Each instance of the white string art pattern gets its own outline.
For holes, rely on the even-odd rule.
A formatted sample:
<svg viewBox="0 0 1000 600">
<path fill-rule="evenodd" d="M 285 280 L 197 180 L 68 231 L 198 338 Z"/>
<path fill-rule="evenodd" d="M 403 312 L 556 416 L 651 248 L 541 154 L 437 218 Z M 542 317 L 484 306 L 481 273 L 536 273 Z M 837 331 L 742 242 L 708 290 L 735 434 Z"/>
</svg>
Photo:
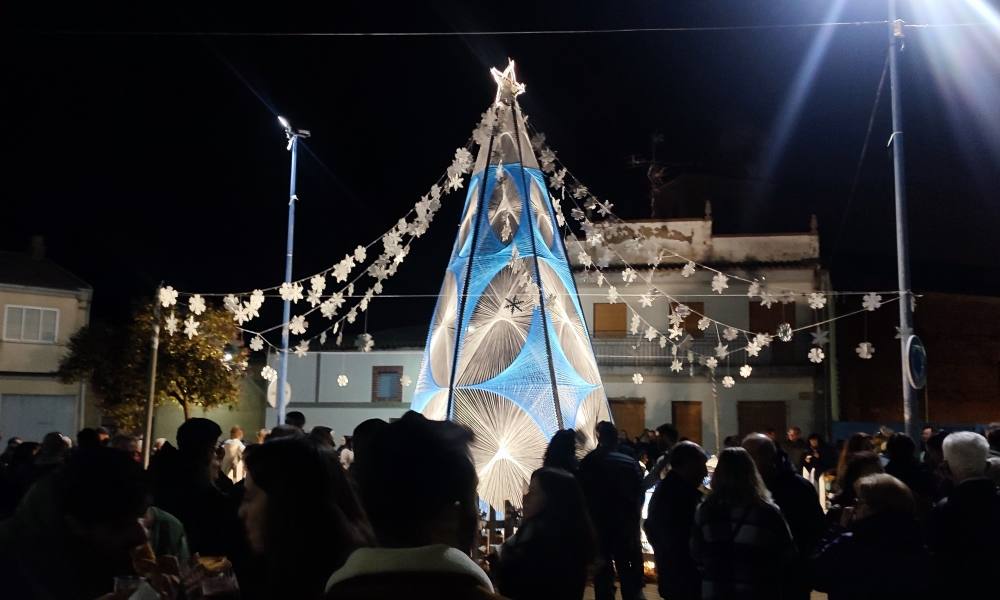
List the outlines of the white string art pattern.
<svg viewBox="0 0 1000 600">
<path fill-rule="evenodd" d="M 472 454 L 480 479 L 479 498 L 501 512 L 507 502 L 519 507 L 532 472 L 540 466 L 547 442 L 559 428 L 583 427 L 590 446 L 595 422 L 609 418 L 609 410 L 562 239 L 556 232 L 557 214 L 529 139 L 516 97 L 525 86 L 515 81 L 512 61 L 504 72 L 493 71 L 498 84 L 497 98 L 490 110 L 488 134 L 479 139 L 480 150 L 469 182 L 464 212 L 429 333 L 412 407 L 430 418 L 449 419 L 469 427 L 475 434 Z"/>
</svg>

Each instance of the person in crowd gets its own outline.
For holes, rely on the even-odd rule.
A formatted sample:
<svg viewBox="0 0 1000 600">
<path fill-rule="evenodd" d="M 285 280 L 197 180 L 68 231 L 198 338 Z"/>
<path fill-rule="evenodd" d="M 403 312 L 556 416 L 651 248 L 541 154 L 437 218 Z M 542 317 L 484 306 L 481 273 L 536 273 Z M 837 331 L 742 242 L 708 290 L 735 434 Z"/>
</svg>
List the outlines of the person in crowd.
<svg viewBox="0 0 1000 600">
<path fill-rule="evenodd" d="M 845 531 L 836 527 L 819 547 L 811 562 L 811 578 L 817 590 L 827 593 L 830 600 L 881 600 L 885 598 L 904 598 L 915 600 L 928 597 L 930 558 L 921 536 L 916 518 L 914 498 L 909 488 L 897 478 L 887 474 L 873 474 L 861 478 L 854 484 L 858 501 Z"/>
<path fill-rule="evenodd" d="M 995 571 L 1000 561 L 1000 492 L 992 480 L 985 476 L 989 449 L 987 440 L 981 434 L 965 431 L 950 433 L 943 441 L 944 464 L 954 484 L 953 490 L 932 510 L 928 523 L 928 541 L 934 562 L 936 591 L 945 597 L 964 598 L 982 597 L 989 590 L 996 594 Z"/>
<path fill-rule="evenodd" d="M 658 589 L 661 597 L 668 600 L 697 600 L 701 598 L 701 575 L 690 553 L 690 539 L 696 510 L 703 497 L 700 487 L 707 474 L 707 456 L 702 448 L 692 442 L 681 442 L 673 447 L 670 456 L 670 469 L 657 487 L 650 501 L 645 527 L 647 537 L 653 547 L 658 579 Z"/>
<path fill-rule="evenodd" d="M 789 464 L 795 469 L 799 469 L 803 458 L 810 449 L 808 442 L 802 436 L 801 428 L 797 426 L 793 426 L 787 430 L 785 439 L 780 445 L 782 449 L 788 457 Z"/>
<path fill-rule="evenodd" d="M 312 428 L 308 435 L 308 437 L 316 443 L 332 450 L 336 449 L 335 435 L 333 429 L 327 426 L 317 425 Z"/>
<path fill-rule="evenodd" d="M 853 454 L 844 468 L 844 476 L 837 481 L 837 486 L 840 491 L 831 498 L 831 504 L 826 515 L 828 523 L 846 525 L 845 519 L 849 519 L 850 511 L 844 510 L 855 507 L 856 501 L 854 483 L 859 479 L 865 476 L 884 472 L 881 461 L 878 455 L 870 451 L 861 451 Z"/>
<path fill-rule="evenodd" d="M 353 461 L 349 469 L 349 473 L 354 473 L 356 469 L 360 468 L 359 463 L 363 461 L 368 454 L 374 441 L 388 424 L 386 421 L 376 418 L 365 420 L 354 429 L 352 437 L 352 449 L 354 453 Z"/>
<path fill-rule="evenodd" d="M 920 457 L 921 463 L 925 459 L 923 458 L 926 451 L 927 442 L 936 432 L 935 428 L 929 425 L 926 426 L 921 429 Z"/>
<path fill-rule="evenodd" d="M 1000 458 L 1000 422 L 989 423 L 986 429 L 986 436 L 989 446 L 989 453 L 991 457 Z"/>
<path fill-rule="evenodd" d="M 77 448 L 94 448 L 101 445 L 98 436 L 97 430 L 93 428 L 82 428 L 77 435 Z"/>
<path fill-rule="evenodd" d="M 500 593 L 511 600 L 582 600 L 587 579 L 588 568 L 595 554 L 595 536 L 581 488 L 573 475 L 560 468 L 544 467 L 533 472 L 528 490 L 523 500 L 523 520 L 516 534 L 505 542 L 500 550 L 495 576 Z"/>
<path fill-rule="evenodd" d="M 1000 457 L 990 456 L 988 460 L 988 464 L 986 472 L 986 476 L 992 480 L 996 486 L 1000 486 Z"/>
<path fill-rule="evenodd" d="M 50 432 L 44 436 L 38 453 L 35 459 L 35 464 L 40 476 L 49 471 L 59 467 L 65 460 L 68 457 L 71 446 L 71 440 L 60 432 Z"/>
<path fill-rule="evenodd" d="M 720 454 L 711 482 L 711 490 L 696 512 L 691 545 L 692 556 L 702 569 L 702 598 L 706 600 L 756 598 L 780 598 L 789 567 L 796 554 L 795 543 L 779 508 L 771 501 L 771 497 L 748 452 L 742 448 L 725 448 Z"/>
<path fill-rule="evenodd" d="M 825 520 L 816 490 L 810 482 L 796 473 L 787 463 L 779 460 L 776 444 L 763 434 L 751 434 L 743 439 L 743 447 L 750 455 L 774 502 L 780 510 L 788 525 L 797 549 L 797 557 L 786 579 L 783 598 L 809 599 L 811 590 L 806 574 L 805 559 L 812 551 L 825 529 Z"/>
<path fill-rule="evenodd" d="M 344 436 L 344 443 L 341 447 L 337 449 L 337 452 L 341 466 L 345 471 L 348 471 L 353 463 L 354 459 L 353 440 L 352 436 Z"/>
<path fill-rule="evenodd" d="M 4 472 L 3 482 L 0 488 L 0 519 L 13 513 L 23 497 L 37 478 L 37 472 L 35 466 L 35 458 L 40 449 L 40 444 L 36 442 L 22 442 L 15 447 L 8 465 Z"/>
<path fill-rule="evenodd" d="M 140 520 L 147 508 L 147 493 L 141 467 L 123 452 L 99 447 L 76 452 L 57 470 L 34 486 L 13 517 L 0 523 L 0 593 L 4 598 L 33 599 L 53 598 L 91 600 L 112 591 L 114 577 L 131 573 L 130 550 L 148 541 Z"/>
<path fill-rule="evenodd" d="M 886 473 L 895 477 L 901 481 L 910 489 L 914 496 L 917 516 L 921 523 L 925 520 L 937 498 L 937 486 L 934 477 L 926 465 L 919 462 L 916 455 L 916 444 L 906 433 L 897 433 L 890 437 L 886 445 L 886 455 L 888 459 L 888 463 L 885 468 Z"/>
<path fill-rule="evenodd" d="M 125 453 L 138 463 L 142 464 L 142 451 L 139 439 L 134 436 L 119 434 L 113 437 L 110 443 L 110 447 Z"/>
<path fill-rule="evenodd" d="M 860 452 L 874 452 L 874 447 L 871 435 L 862 432 L 858 432 L 851 435 L 843 445 L 840 452 L 836 468 L 836 477 L 835 486 L 843 481 L 847 465 L 852 456 Z"/>
<path fill-rule="evenodd" d="M 243 597 L 314 599 L 323 598 L 327 580 L 354 549 L 373 544 L 373 537 L 364 514 L 348 483 L 332 449 L 311 439 L 287 437 L 251 447 L 245 455 L 247 474 L 245 480 L 246 492 L 239 510 L 251 550 L 263 560 L 263 571 L 259 587 Z M 315 547 L 316 540 L 322 540 L 322 548 Z"/>
<path fill-rule="evenodd" d="M 355 549 L 341 569 L 334 572 L 327 584 L 327 600 L 352 600 L 386 598 L 446 598 L 454 600 L 499 599 L 487 574 L 470 558 L 479 526 L 479 512 L 477 494 L 478 476 L 468 447 L 473 438 L 470 431 L 450 421 L 432 421 L 411 410 L 391 424 L 367 425 L 361 436 L 355 429 L 356 460 L 351 470 L 359 488 L 363 508 L 368 516 L 379 547 Z"/>
<path fill-rule="evenodd" d="M 96 430 L 98 437 L 98 442 L 100 446 L 108 446 L 112 437 L 110 431 L 106 428 L 102 426 L 98 426 Z"/>
<path fill-rule="evenodd" d="M 836 460 L 833 449 L 828 445 L 820 434 L 813 433 L 808 436 L 807 441 L 809 447 L 803 455 L 799 467 L 808 470 L 815 469 L 817 482 L 822 474 L 832 469 L 836 466 Z"/>
<path fill-rule="evenodd" d="M 942 498 L 948 495 L 953 487 L 954 483 L 944 463 L 943 446 L 944 439 L 950 434 L 946 431 L 940 430 L 935 433 L 927 440 L 925 453 L 923 461 L 935 479 L 937 490 L 936 497 Z"/>
<path fill-rule="evenodd" d="M 230 437 L 222 444 L 223 454 L 221 465 L 221 472 L 234 483 L 241 481 L 244 476 L 244 466 L 243 455 L 246 447 L 243 442 L 244 432 L 242 428 L 238 425 L 232 425 L 230 432 Z"/>
<path fill-rule="evenodd" d="M 262 428 L 257 431 L 256 437 L 256 444 L 260 444 L 264 443 L 267 439 L 270 432 L 267 428 Z"/>
<path fill-rule="evenodd" d="M 150 466 L 154 504 L 178 518 L 185 527 L 191 552 L 212 556 L 227 556 L 235 564 L 242 558 L 244 551 L 242 527 L 237 516 L 238 505 L 236 501 L 217 487 L 216 482 L 220 467 L 216 453 L 218 440 L 222 433 L 221 428 L 212 420 L 201 418 L 193 418 L 184 422 L 176 431 L 177 449 L 168 443 L 159 452 Z"/>
<path fill-rule="evenodd" d="M 656 428 L 657 456 L 648 472 L 643 480 L 643 491 L 648 490 L 657 484 L 664 476 L 669 464 L 669 454 L 673 446 L 677 444 L 680 436 L 678 430 L 670 423 L 665 423 Z"/>
<path fill-rule="evenodd" d="M 298 428 L 300 431 L 305 432 L 306 419 L 304 414 L 299 411 L 290 411 L 286 413 L 284 424 Z"/>
<path fill-rule="evenodd" d="M 643 569 L 640 538 L 641 510 L 644 498 L 641 469 L 635 459 L 619 451 L 617 430 L 612 423 L 604 421 L 597 424 L 596 431 L 599 446 L 581 461 L 578 473 L 597 533 L 598 545 L 597 571 L 594 576 L 595 596 L 597 600 L 611 599 L 615 597 L 615 572 L 620 580 L 623 600 L 633 600 L 642 596 Z"/>
<path fill-rule="evenodd" d="M 163 437 L 155 438 L 153 445 L 150 450 L 151 452 L 151 456 L 155 456 L 163 447 L 167 443 L 167 439 Z"/>
<path fill-rule="evenodd" d="M 276 426 L 269 431 L 267 438 L 268 441 L 285 437 L 304 437 L 306 434 L 300 428 L 287 424 L 282 424 Z"/>
<path fill-rule="evenodd" d="M 723 448 L 740 447 L 742 442 L 741 438 L 737 435 L 731 435 L 725 437 L 723 441 Z"/>
<path fill-rule="evenodd" d="M 576 432 L 572 429 L 559 430 L 554 434 L 547 447 L 543 457 L 543 466 L 546 467 L 562 469 L 572 474 L 576 475 L 579 465 L 576 452 L 577 447 L 576 436 Z"/>
</svg>

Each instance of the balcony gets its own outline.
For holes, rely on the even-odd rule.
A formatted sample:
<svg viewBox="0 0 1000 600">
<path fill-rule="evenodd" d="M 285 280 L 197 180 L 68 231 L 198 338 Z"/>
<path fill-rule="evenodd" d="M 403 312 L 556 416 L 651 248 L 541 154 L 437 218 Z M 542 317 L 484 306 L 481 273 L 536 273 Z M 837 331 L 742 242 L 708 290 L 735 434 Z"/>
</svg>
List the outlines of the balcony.
<svg viewBox="0 0 1000 600">
<path fill-rule="evenodd" d="M 661 349 L 657 341 L 649 342 L 640 336 L 591 338 L 598 367 L 639 367 L 661 369 L 667 372 L 672 359 L 671 344 Z M 800 333 L 790 342 L 781 342 L 776 339 L 756 357 L 749 357 L 749 364 L 755 368 L 762 367 L 765 373 L 776 374 L 812 374 L 816 367 L 807 359 L 811 341 L 808 335 Z M 718 341 L 713 337 L 693 340 L 689 349 L 698 354 L 714 356 Z M 731 366 L 736 369 L 747 360 L 745 352 L 737 352 L 731 356 Z M 732 342 L 724 342 L 732 349 L 744 347 L 745 342 L 739 339 Z M 677 355 L 686 362 L 686 357 L 683 351 Z M 687 369 L 676 375 L 688 375 Z M 829 356 L 829 348 L 823 350 Z"/>
</svg>

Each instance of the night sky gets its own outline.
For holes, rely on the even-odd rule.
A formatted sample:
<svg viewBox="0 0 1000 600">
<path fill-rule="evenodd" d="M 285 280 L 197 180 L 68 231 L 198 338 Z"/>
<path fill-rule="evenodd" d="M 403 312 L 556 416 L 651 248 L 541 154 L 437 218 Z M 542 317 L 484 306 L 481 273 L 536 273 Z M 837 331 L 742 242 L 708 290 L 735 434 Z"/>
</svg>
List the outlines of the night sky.
<svg viewBox="0 0 1000 600">
<path fill-rule="evenodd" d="M 682 171 L 741 175 L 773 183 L 775 195 L 715 211 L 717 233 L 806 231 L 811 213 L 818 214 L 824 255 L 838 289 L 894 289 L 895 251 L 887 140 L 890 130 L 888 85 L 883 94 L 854 201 L 850 191 L 884 60 L 888 35 L 883 24 L 836 28 L 812 70 L 802 68 L 822 29 L 788 29 L 628 34 L 381 37 L 219 37 L 205 32 L 550 30 L 579 28 L 744 26 L 886 19 L 884 1 L 846 1 L 838 14 L 833 0 L 686 2 L 651 1 L 598 3 L 442 4 L 401 8 L 381 2 L 325 14 L 287 7 L 252 14 L 244 5 L 158 9 L 37 6 L 30 15 L 4 7 L 0 20 L 2 187 L 1 250 L 23 250 L 33 234 L 45 235 L 49 256 L 95 286 L 94 318 L 120 321 L 139 297 L 151 294 L 160 280 L 190 291 L 235 291 L 275 285 L 282 280 L 289 159 L 276 113 L 314 133 L 300 159 L 295 277 L 321 270 L 389 228 L 437 180 L 494 96 L 488 69 L 514 57 L 527 90 L 521 106 L 569 168 L 623 217 L 648 217 L 645 172 L 628 166 L 629 155 L 648 155 L 650 133 L 665 135 L 657 157 Z M 909 30 L 902 66 L 914 290 L 1000 293 L 995 233 L 1000 226 L 1000 27 Z M 455 233 L 462 198 L 453 195 L 385 292 L 436 294 Z M 983 22 L 986 15 L 961 2 L 901 2 L 901 17 L 910 22 Z M 431 301 L 386 299 L 372 303 L 373 328 L 427 322 Z M 782 117 L 795 113 L 789 102 L 801 71 L 809 71 L 799 109 L 782 136 Z"/>
</svg>

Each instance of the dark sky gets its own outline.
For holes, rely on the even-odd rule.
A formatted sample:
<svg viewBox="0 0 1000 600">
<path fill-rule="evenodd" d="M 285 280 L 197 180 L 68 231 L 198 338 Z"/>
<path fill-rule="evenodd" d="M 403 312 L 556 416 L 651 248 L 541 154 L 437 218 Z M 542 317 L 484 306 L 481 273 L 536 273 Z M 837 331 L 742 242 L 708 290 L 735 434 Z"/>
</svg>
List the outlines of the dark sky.
<svg viewBox="0 0 1000 600">
<path fill-rule="evenodd" d="M 283 276 L 288 160 L 275 112 L 314 132 L 300 163 L 296 277 L 318 271 L 387 229 L 437 179 L 494 96 L 488 68 L 514 57 L 527 90 L 521 105 L 566 164 L 600 196 L 612 199 L 622 217 L 648 217 L 643 171 L 627 167 L 629 154 L 646 154 L 651 131 L 665 134 L 659 158 L 709 172 L 744 171 L 773 183 L 775 195 L 715 213 L 717 232 L 804 231 L 811 213 L 819 214 L 824 258 L 839 289 L 894 287 L 895 257 L 886 141 L 890 132 L 888 88 L 884 92 L 856 196 L 847 208 L 851 187 L 885 55 L 886 31 L 882 25 L 836 28 L 812 70 L 802 68 L 821 30 L 783 29 L 705 32 L 435 37 L 224 37 L 197 32 L 304 31 L 433 31 L 763 25 L 885 19 L 885 2 L 848 0 L 838 15 L 831 0 L 646 2 L 443 4 L 367 4 L 326 14 L 289 6 L 251 13 L 244 5 L 156 8 L 37 5 L 35 13 L 0 13 L 2 199 L 0 249 L 23 249 L 32 234 L 44 234 L 51 257 L 94 285 L 96 317 L 115 320 L 162 279 L 180 289 L 199 291 L 245 290 L 279 283 Z M 1000 28 L 908 29 L 903 78 L 914 289 L 1000 293 L 995 233 L 1000 227 Z M 461 199 L 453 195 L 386 292 L 437 292 L 455 230 Z M 911 22 L 969 22 L 987 18 L 959 2 L 901 2 L 901 16 Z M 426 321 L 432 308 L 427 302 L 385 300 L 373 304 L 372 317 L 388 324 Z M 779 134 L 798 75 L 809 72 L 797 117 L 787 120 L 787 137 Z M 139 35 L 135 32 L 192 32 L 188 35 Z"/>
</svg>

